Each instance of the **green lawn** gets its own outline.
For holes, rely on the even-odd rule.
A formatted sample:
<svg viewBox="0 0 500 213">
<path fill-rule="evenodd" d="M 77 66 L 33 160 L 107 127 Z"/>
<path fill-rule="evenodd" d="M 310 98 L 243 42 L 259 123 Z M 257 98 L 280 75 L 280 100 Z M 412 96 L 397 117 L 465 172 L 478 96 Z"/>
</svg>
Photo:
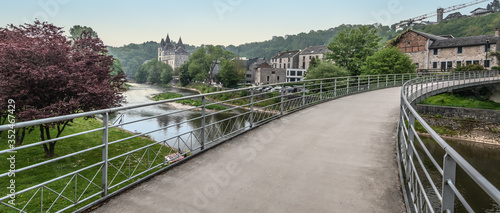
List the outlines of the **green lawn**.
<svg viewBox="0 0 500 213">
<path fill-rule="evenodd" d="M 175 93 L 161 93 L 163 94 L 159 94 L 152 97 L 155 101 L 166 100 L 184 97 L 183 95 Z M 180 104 L 198 107 L 202 106 L 202 101 L 198 100 L 186 99 L 184 100 L 176 101 L 176 103 L 180 103 Z M 223 106 L 215 104 L 213 105 L 207 105 L 210 103 L 207 103 L 206 109 L 215 110 L 226 110 L 227 108 Z"/>
<path fill-rule="evenodd" d="M 455 95 L 447 93 L 442 94 L 430 97 L 419 103 L 422 104 L 429 105 L 446 106 L 455 107 L 474 108 L 483 109 L 500 110 L 500 104 L 492 101 L 483 101 L 472 98 Z"/>
<path fill-rule="evenodd" d="M 17 173 L 14 179 L 16 192 L 78 170 L 96 163 L 102 160 L 102 148 L 90 151 L 45 165 Z M 123 165 L 121 174 L 112 166 L 108 166 L 108 185 L 114 185 L 127 179 L 125 175 L 136 174 L 145 171 L 148 165 L 157 165 L 162 163 L 164 156 L 172 151 L 163 145 L 153 145 L 149 151 L 142 150 L 109 162 L 119 169 Z M 59 193 L 70 200 L 74 200 L 75 196 L 81 200 L 100 191 L 102 173 L 99 166 L 78 173 L 82 176 L 71 176 L 46 185 L 49 188 Z M 58 141 L 55 150 L 55 158 L 103 144 L 102 130 L 99 131 Z M 42 145 L 20 150 L 15 154 L 16 161 L 15 166 L 17 170 L 21 168 L 48 160 L 45 156 Z M 110 145 L 108 151 L 109 158 L 155 143 L 151 139 L 144 137 L 137 137 L 116 144 Z M 40 211 L 40 190 L 34 195 L 38 188 L 17 196 L 15 200 L 16 207 L 23 208 L 33 195 L 33 199 L 25 210 L 29 212 Z M 59 210 L 72 203 L 44 187 L 43 192 L 44 197 L 43 202 L 44 212 L 54 203 L 50 213 Z M 94 119 L 87 120 L 80 118 L 65 129 L 63 136 L 102 127 L 102 122 Z M 133 136 L 135 134 L 112 127 L 109 131 L 109 142 Z M 38 128 L 25 136 L 24 145 L 41 141 Z M 0 194 L 4 196 L 8 195 L 7 187 L 11 178 L 3 176 L 0 180 Z M 10 154 L 2 154 L 0 158 L 0 167 L 3 168 L 1 173 L 8 172 L 10 162 L 6 160 Z M 7 131 L 0 133 L 0 148 L 3 150 L 7 149 Z M 15 212 L 1 204 L 0 212 Z M 111 192 L 131 182 L 127 182 L 111 190 Z M 91 202 L 87 201 L 77 207 L 81 207 Z M 100 195 L 90 200 L 92 201 L 98 199 Z M 137 180 L 139 177 L 128 180 L 130 181 Z M 97 185 L 90 184 L 90 180 Z M 146 174 L 153 172 L 149 170 Z M 154 159 L 157 152 L 158 156 Z M 140 161 L 141 157 L 145 160 Z"/>
</svg>

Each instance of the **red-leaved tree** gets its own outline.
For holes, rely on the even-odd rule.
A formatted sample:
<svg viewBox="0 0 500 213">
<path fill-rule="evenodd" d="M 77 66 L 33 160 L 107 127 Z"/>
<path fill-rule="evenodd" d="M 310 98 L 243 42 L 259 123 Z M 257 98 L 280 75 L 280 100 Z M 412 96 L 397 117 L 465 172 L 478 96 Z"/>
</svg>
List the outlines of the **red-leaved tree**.
<svg viewBox="0 0 500 213">
<path fill-rule="evenodd" d="M 62 35 L 62 28 L 43 22 L 35 21 L 35 23 L 16 26 L 10 25 L 6 28 L 0 28 L 0 112 L 5 113 L 8 99 L 13 99 L 16 103 L 16 116 L 19 122 L 52 117 L 119 106 L 123 99 L 120 90 L 125 80 L 123 75 L 111 77 L 113 58 L 107 54 L 106 48 L 102 41 L 85 32 L 74 40 L 70 40 Z M 66 127 L 72 120 L 58 122 L 39 125 L 41 139 L 46 140 L 59 137 Z M 54 157 L 56 141 L 42 145 L 47 157 Z M 33 129 L 22 129 L 18 131 L 18 145 L 21 145 L 25 132 Z M 56 129 L 55 133 L 51 134 L 50 129 Z"/>
</svg>

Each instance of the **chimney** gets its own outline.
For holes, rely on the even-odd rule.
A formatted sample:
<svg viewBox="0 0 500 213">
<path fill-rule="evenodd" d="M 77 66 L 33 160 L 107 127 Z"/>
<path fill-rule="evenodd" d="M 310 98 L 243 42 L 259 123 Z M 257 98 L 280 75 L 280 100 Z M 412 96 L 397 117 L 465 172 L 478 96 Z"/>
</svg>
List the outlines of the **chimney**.
<svg viewBox="0 0 500 213">
<path fill-rule="evenodd" d="M 496 28 L 495 31 L 495 36 L 500 36 L 500 28 Z"/>
</svg>

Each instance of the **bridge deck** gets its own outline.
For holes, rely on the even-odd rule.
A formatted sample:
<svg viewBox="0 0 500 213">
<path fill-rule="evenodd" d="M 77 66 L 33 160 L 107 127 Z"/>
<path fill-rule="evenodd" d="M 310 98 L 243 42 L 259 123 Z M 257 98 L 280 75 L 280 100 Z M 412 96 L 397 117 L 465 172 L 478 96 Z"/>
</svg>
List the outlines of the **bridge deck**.
<svg viewBox="0 0 500 213">
<path fill-rule="evenodd" d="M 400 88 L 391 88 L 346 97 L 315 106 L 271 122 L 234 139 L 158 176 L 115 198 L 94 212 L 404 212 L 405 210 L 400 190 L 395 151 L 395 136 L 400 99 Z"/>
</svg>

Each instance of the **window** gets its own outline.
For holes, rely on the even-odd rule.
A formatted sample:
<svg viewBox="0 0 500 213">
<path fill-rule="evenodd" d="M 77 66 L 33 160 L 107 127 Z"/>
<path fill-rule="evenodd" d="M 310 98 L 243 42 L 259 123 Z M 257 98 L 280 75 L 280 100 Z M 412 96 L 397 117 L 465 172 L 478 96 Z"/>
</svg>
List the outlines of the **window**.
<svg viewBox="0 0 500 213">
<path fill-rule="evenodd" d="M 270 78 L 271 77 L 267 76 L 267 82 L 269 82 Z"/>
<path fill-rule="evenodd" d="M 272 74 L 275 74 L 275 71 L 272 71 Z"/>
<path fill-rule="evenodd" d="M 297 80 L 294 78 L 290 78 L 290 82 L 295 82 Z"/>
<path fill-rule="evenodd" d="M 287 76 L 290 76 L 290 71 L 287 70 Z"/>
<path fill-rule="evenodd" d="M 438 62 L 433 62 L 433 69 L 437 69 L 438 65 Z"/>
<path fill-rule="evenodd" d="M 297 76 L 302 76 L 302 71 L 297 71 Z"/>
<path fill-rule="evenodd" d="M 448 61 L 447 64 L 447 69 L 451 69 L 453 65 L 453 62 L 452 61 Z"/>
<path fill-rule="evenodd" d="M 411 42 L 409 42 L 407 44 L 409 48 L 411 46 Z"/>
<path fill-rule="evenodd" d="M 457 63 L 457 67 L 461 67 L 462 66 L 462 62 L 460 61 L 455 62 Z"/>
<path fill-rule="evenodd" d="M 291 71 L 290 74 L 290 76 L 296 76 L 296 71 Z"/>
<path fill-rule="evenodd" d="M 490 60 L 484 60 L 484 66 L 485 68 L 489 68 L 490 66 Z"/>
<path fill-rule="evenodd" d="M 303 57 L 303 61 L 305 61 L 306 57 L 304 55 Z"/>
<path fill-rule="evenodd" d="M 320 56 L 316 55 L 316 59 L 320 58 L 318 57 Z"/>
<path fill-rule="evenodd" d="M 278 75 L 277 78 L 278 83 L 280 79 Z"/>
<path fill-rule="evenodd" d="M 305 69 L 305 60 L 302 64 L 302 68 Z"/>
<path fill-rule="evenodd" d="M 419 68 L 419 64 L 417 63 L 415 63 L 415 68 Z"/>
<path fill-rule="evenodd" d="M 279 63 L 282 63 L 282 59 L 280 57 Z"/>
<path fill-rule="evenodd" d="M 464 53 L 463 52 L 463 47 L 458 47 L 457 53 L 460 54 Z"/>
<path fill-rule="evenodd" d="M 478 65 L 480 64 L 480 61 L 479 60 L 475 60 L 474 59 L 473 64 Z"/>
<path fill-rule="evenodd" d="M 485 52 L 490 52 L 491 45 L 489 43 L 485 45 Z"/>
<path fill-rule="evenodd" d="M 433 53 L 434 55 L 438 55 L 438 49 L 434 49 Z"/>
<path fill-rule="evenodd" d="M 472 61 L 466 61 L 466 65 L 471 65 L 472 63 Z"/>
<path fill-rule="evenodd" d="M 247 74 L 246 76 L 247 78 L 251 78 L 253 76 L 251 74 Z"/>
</svg>

